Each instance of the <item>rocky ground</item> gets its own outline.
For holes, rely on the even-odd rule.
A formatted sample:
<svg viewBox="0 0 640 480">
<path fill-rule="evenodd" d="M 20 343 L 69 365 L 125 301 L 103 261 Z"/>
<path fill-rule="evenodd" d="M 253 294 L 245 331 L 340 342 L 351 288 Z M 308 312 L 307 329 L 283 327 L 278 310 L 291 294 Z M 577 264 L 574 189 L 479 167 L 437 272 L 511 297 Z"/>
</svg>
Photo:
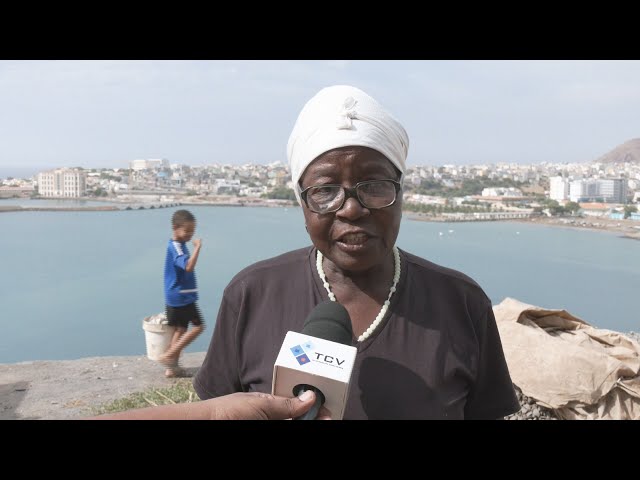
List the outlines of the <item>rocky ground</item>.
<svg viewBox="0 0 640 480">
<path fill-rule="evenodd" d="M 537 405 L 534 399 L 524 395 L 518 387 L 514 385 L 521 407 L 520 411 L 505 418 L 508 420 L 558 420 L 559 418 L 554 414 L 553 410 Z"/>
<path fill-rule="evenodd" d="M 89 416 L 93 413 L 92 408 L 132 394 L 152 388 L 166 388 L 176 381 L 165 378 L 163 367 L 144 356 L 112 356 L 110 357 L 94 357 L 75 360 L 22 362 L 13 364 L 0 364 L 0 419 L 73 419 Z M 204 359 L 205 352 L 183 354 L 180 362 L 189 375 L 194 375 Z"/>
</svg>

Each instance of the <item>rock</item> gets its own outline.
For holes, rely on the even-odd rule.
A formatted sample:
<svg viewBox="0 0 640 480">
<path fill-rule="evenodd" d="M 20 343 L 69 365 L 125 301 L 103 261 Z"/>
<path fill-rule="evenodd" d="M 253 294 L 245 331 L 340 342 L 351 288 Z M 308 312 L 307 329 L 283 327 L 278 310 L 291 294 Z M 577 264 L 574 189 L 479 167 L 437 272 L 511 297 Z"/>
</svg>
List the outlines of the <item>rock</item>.
<svg viewBox="0 0 640 480">
<path fill-rule="evenodd" d="M 549 409 L 537 404 L 534 399 L 523 394 L 519 388 L 514 384 L 516 395 L 521 406 L 521 409 L 517 412 L 504 418 L 510 420 L 558 420 L 559 418 L 554 414 L 553 410 Z"/>
</svg>

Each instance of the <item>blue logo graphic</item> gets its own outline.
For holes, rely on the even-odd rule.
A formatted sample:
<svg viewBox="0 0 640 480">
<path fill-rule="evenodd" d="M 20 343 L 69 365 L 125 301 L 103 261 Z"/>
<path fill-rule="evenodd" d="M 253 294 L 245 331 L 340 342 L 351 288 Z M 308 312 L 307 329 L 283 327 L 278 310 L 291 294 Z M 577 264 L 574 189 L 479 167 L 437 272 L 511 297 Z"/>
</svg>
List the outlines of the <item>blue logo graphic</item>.
<svg viewBox="0 0 640 480">
<path fill-rule="evenodd" d="M 305 354 L 304 354 L 297 357 L 296 358 L 296 359 L 300 365 L 302 365 L 310 362 L 310 361 L 309 357 Z"/>
<path fill-rule="evenodd" d="M 300 365 L 303 365 L 311 362 L 309 358 L 303 349 L 301 345 L 297 345 L 289 349 L 292 353 Z M 304 348 L 309 349 L 307 350 L 313 349 L 313 345 L 311 342 L 307 342 L 304 344 Z"/>
</svg>

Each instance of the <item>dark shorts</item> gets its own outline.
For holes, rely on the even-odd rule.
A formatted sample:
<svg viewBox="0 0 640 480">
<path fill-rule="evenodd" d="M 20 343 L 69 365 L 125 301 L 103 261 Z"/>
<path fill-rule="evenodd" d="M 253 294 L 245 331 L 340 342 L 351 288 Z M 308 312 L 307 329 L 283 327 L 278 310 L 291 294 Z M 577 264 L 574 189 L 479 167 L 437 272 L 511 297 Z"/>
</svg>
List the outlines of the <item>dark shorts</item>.
<svg viewBox="0 0 640 480">
<path fill-rule="evenodd" d="M 199 308 L 198 307 L 196 302 L 188 305 L 179 307 L 173 307 L 166 304 L 166 315 L 169 326 L 180 327 L 187 329 L 190 321 L 194 326 L 198 326 L 203 323 Z"/>
</svg>

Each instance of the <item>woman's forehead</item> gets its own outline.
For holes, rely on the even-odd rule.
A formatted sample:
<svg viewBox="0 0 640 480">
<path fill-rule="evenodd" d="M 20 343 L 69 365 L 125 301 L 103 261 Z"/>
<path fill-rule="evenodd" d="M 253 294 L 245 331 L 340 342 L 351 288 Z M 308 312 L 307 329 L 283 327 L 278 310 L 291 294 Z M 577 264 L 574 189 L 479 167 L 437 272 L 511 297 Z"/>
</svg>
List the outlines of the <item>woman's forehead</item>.
<svg viewBox="0 0 640 480">
<path fill-rule="evenodd" d="M 394 172 L 394 166 L 383 154 L 375 150 L 365 147 L 344 147 L 326 152 L 314 160 L 307 168 L 305 174 L 311 172 L 315 175 L 329 174 L 342 172 L 346 168 L 353 169 L 359 171 L 375 171 Z"/>
</svg>

